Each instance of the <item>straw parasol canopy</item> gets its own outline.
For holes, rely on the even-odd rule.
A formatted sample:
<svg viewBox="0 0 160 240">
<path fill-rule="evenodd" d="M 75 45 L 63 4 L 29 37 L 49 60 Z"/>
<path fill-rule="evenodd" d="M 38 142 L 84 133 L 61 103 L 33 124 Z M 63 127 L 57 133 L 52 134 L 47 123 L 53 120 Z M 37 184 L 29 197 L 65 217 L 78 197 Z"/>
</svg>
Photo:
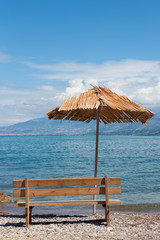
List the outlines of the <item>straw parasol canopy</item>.
<svg viewBox="0 0 160 240">
<path fill-rule="evenodd" d="M 104 86 L 102 87 L 92 86 L 92 89 L 88 90 L 88 91 L 77 96 L 72 97 L 69 99 L 64 101 L 60 106 L 53 109 L 48 112 L 47 113 L 49 119 L 60 120 L 67 120 L 80 121 L 88 123 L 92 120 L 97 120 L 96 129 L 96 137 L 95 160 L 95 171 L 94 176 L 97 177 L 98 152 L 99 125 L 99 122 L 103 122 L 104 124 L 117 123 L 128 123 L 141 122 L 142 124 L 146 124 L 148 119 L 152 118 L 154 115 L 154 113 L 137 104 L 130 100 L 126 97 L 120 96 Z M 96 205 L 93 206 L 93 214 L 97 213 L 96 212 Z M 94 199 L 96 199 L 96 195 L 94 195 Z"/>
<path fill-rule="evenodd" d="M 80 121 L 88 123 L 92 120 L 97 120 L 96 137 L 95 165 L 95 177 L 97 177 L 97 170 L 98 148 L 99 122 L 103 122 L 104 124 L 117 123 L 128 123 L 141 122 L 142 124 L 146 124 L 148 119 L 152 118 L 154 115 L 154 113 L 150 111 L 130 100 L 124 96 L 120 96 L 117 94 L 112 92 L 111 90 L 104 86 L 103 87 L 93 86 L 91 87 L 93 88 L 77 96 L 72 97 L 69 99 L 64 101 L 60 106 L 53 109 L 47 112 L 48 118 L 51 119 L 58 120 L 56 119 L 63 120 L 61 119 L 67 120 Z"/>
<path fill-rule="evenodd" d="M 131 123 L 140 121 L 142 124 L 146 124 L 147 120 L 154 116 L 154 113 L 135 103 L 124 96 L 119 96 L 118 94 L 114 93 L 109 89 L 105 87 L 101 87 L 93 86 L 93 88 L 84 93 L 77 96 L 72 97 L 69 99 L 64 101 L 60 106 L 53 109 L 47 112 L 48 118 L 51 119 L 53 118 L 54 120 L 59 119 L 81 121 L 89 123 L 92 119 L 96 119 L 97 110 L 99 110 L 99 121 L 103 121 L 104 124 L 119 122 L 120 123 L 125 122 L 123 123 L 129 122 Z"/>
</svg>

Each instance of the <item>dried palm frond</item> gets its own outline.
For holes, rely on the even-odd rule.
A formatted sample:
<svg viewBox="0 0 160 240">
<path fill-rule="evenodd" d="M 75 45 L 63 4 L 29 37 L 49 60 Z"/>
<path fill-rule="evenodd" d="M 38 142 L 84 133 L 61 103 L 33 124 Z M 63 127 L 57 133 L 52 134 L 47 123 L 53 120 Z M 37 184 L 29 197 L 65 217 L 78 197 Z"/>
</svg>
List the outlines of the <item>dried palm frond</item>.
<svg viewBox="0 0 160 240">
<path fill-rule="evenodd" d="M 146 124 L 147 120 L 153 117 L 154 113 L 148 110 L 136 103 L 123 96 L 119 96 L 118 94 L 114 93 L 109 89 L 105 87 L 101 87 L 93 86 L 93 88 L 84 93 L 83 93 L 78 96 L 71 97 L 70 99 L 64 101 L 60 106 L 53 109 L 48 112 L 47 113 L 49 119 L 61 119 L 79 121 L 89 122 L 93 119 L 95 119 L 96 115 L 97 109 L 99 109 L 99 116 L 101 122 L 102 120 L 104 124 L 116 122 L 125 122 L 123 123 L 129 122 L 131 123 L 140 121 L 141 123 Z"/>
</svg>

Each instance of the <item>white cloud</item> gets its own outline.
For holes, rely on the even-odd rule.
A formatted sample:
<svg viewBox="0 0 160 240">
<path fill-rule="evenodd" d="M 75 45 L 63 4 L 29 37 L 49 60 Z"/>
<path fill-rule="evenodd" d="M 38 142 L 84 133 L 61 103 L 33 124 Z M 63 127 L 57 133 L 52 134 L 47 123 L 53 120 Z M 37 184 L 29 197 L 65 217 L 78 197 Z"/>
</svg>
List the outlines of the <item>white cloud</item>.
<svg viewBox="0 0 160 240">
<path fill-rule="evenodd" d="M 0 62 L 5 63 L 12 61 L 11 60 L 11 56 L 7 55 L 9 54 L 5 54 L 1 52 L 0 53 Z"/>
<path fill-rule="evenodd" d="M 143 87 L 138 89 L 138 90 L 135 94 L 134 98 L 138 100 L 137 101 L 143 102 L 143 104 L 146 104 L 152 106 L 159 106 L 160 108 L 160 82 L 157 82 L 159 83 L 155 85 L 157 86 L 143 88 Z"/>
<path fill-rule="evenodd" d="M 47 91 L 53 91 L 55 89 L 51 86 L 40 86 L 38 87 L 37 88 L 37 89 Z"/>
<path fill-rule="evenodd" d="M 53 107 L 54 102 L 57 106 L 59 103 L 58 97 L 57 99 L 55 90 L 51 91 L 52 87 L 47 86 L 39 87 L 28 89 L 19 89 L 4 87 L 0 86 L 0 111 L 1 115 L 0 124 L 2 126 L 13 124 L 17 122 L 25 121 L 36 118 L 45 116 L 46 112 Z"/>
<path fill-rule="evenodd" d="M 106 62 L 101 64 L 89 63 L 83 63 L 65 62 L 57 64 L 42 65 L 33 63 L 26 63 L 33 75 L 36 73 L 37 78 L 41 83 L 41 85 L 31 88 L 22 89 L 0 86 L 0 108 L 1 116 L 0 125 L 8 125 L 17 122 L 45 116 L 46 112 L 55 107 L 60 105 L 63 100 L 75 95 L 77 95 L 91 88 L 90 84 L 95 85 L 104 85 L 108 87 L 113 91 L 121 95 L 124 95 L 128 97 L 132 100 L 152 110 L 155 107 L 160 107 L 160 62 L 158 61 L 122 60 L 124 61 Z"/>
<path fill-rule="evenodd" d="M 81 93 L 89 88 L 91 84 L 105 85 L 111 89 L 119 94 L 128 96 L 131 99 L 147 106 L 154 106 L 159 104 L 159 100 L 160 90 L 159 86 L 160 82 L 160 61 L 150 61 L 138 60 L 126 59 L 128 60 L 104 62 L 103 64 L 87 63 L 64 62 L 57 64 L 42 64 L 26 63 L 29 67 L 40 70 L 36 76 L 39 78 L 52 81 L 53 79 L 55 86 L 57 81 L 67 82 L 69 86 L 62 90 L 62 98 Z M 43 70 L 45 72 L 43 75 Z"/>
</svg>

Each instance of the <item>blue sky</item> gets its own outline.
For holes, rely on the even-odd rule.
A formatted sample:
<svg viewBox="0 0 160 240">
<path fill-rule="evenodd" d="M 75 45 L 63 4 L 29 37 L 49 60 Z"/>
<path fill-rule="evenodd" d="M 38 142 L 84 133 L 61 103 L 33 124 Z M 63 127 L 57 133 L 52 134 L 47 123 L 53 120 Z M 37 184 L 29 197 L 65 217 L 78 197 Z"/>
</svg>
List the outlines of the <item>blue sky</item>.
<svg viewBox="0 0 160 240">
<path fill-rule="evenodd" d="M 36 0 L 20 1 L 22 0 L 0 0 L 0 126 L 4 126 L 31 119 L 45 116 L 45 113 L 52 108 L 60 104 L 64 99 L 76 94 L 78 94 L 90 88 L 90 84 L 105 85 L 118 94 L 125 95 L 135 101 L 152 110 L 159 109 L 160 103 L 160 35 L 159 27 L 160 25 L 160 0 L 136 0 L 132 1 L 124 0 Z"/>
</svg>

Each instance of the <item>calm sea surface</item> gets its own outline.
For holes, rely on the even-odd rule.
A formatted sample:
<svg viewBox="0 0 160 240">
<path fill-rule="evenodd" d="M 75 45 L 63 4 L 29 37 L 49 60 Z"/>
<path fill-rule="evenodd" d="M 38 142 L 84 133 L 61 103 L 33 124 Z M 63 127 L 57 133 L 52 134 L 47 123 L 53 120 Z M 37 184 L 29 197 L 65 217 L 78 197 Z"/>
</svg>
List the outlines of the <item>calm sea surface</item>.
<svg viewBox="0 0 160 240">
<path fill-rule="evenodd" d="M 23 179 L 27 176 L 29 178 L 58 178 L 81 177 L 94 177 L 95 137 L 96 136 L 0 136 L 0 192 L 4 192 L 12 196 L 12 183 L 13 179 Z M 122 193 L 120 198 L 124 204 L 153 203 L 160 203 L 160 137 L 156 136 L 107 136 L 101 135 L 99 142 L 98 176 L 102 177 L 106 174 L 112 177 L 117 176 L 121 177 L 122 187 Z"/>
</svg>

